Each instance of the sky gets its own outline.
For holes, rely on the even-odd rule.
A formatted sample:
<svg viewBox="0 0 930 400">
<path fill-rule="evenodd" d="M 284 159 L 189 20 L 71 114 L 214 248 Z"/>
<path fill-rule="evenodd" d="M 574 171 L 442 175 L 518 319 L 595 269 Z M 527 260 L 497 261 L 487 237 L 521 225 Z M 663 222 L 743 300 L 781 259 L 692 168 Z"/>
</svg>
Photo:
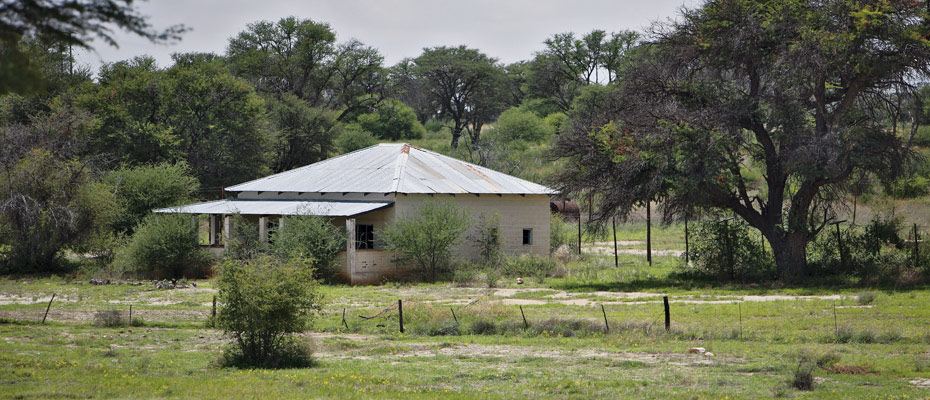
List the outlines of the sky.
<svg viewBox="0 0 930 400">
<path fill-rule="evenodd" d="M 404 58 L 418 56 L 424 47 L 468 45 L 506 63 L 529 59 L 543 47 L 542 41 L 556 33 L 567 32 L 585 33 L 595 29 L 609 31 L 630 30 L 643 31 L 656 21 L 667 21 L 677 15 L 682 6 L 693 7 L 700 3 L 694 0 L 576 0 L 570 1 L 552 0 L 306 0 L 151 0 L 137 3 L 140 11 L 155 28 L 162 28 L 181 23 L 193 30 L 185 33 L 181 42 L 170 44 L 154 44 L 135 36 L 119 32 L 115 36 L 120 48 L 113 48 L 98 40 L 92 43 L 94 51 L 79 51 L 75 55 L 79 63 L 89 64 L 95 72 L 102 63 L 119 61 L 142 55 L 154 56 L 160 66 L 170 66 L 172 52 L 209 52 L 223 54 L 229 38 L 244 30 L 249 23 L 261 20 L 275 20 L 290 15 L 329 23 L 336 33 L 338 42 L 356 39 L 379 50 L 385 58 L 385 65 L 392 65 Z"/>
</svg>

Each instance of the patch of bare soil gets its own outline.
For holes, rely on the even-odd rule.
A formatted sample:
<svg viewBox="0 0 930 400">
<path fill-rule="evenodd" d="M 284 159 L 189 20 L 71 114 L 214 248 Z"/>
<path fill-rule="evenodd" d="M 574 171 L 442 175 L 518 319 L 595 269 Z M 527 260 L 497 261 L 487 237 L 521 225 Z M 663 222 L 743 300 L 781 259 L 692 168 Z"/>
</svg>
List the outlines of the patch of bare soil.
<svg viewBox="0 0 930 400">
<path fill-rule="evenodd" d="M 926 388 L 930 389 L 930 378 L 918 378 L 910 380 L 909 379 L 909 383 L 917 387 L 922 388 Z"/>
<path fill-rule="evenodd" d="M 844 365 L 837 364 L 832 366 L 825 368 L 825 370 L 835 373 L 839 374 L 858 375 L 878 375 L 878 372 L 873 370 L 870 366 Z"/>
<path fill-rule="evenodd" d="M 611 244 L 611 247 L 594 246 L 581 249 L 583 252 L 593 254 L 613 254 L 614 250 Z M 667 256 L 678 257 L 685 253 L 683 250 L 659 250 L 653 249 L 651 253 L 655 256 Z M 618 249 L 616 253 L 622 254 L 643 256 L 647 255 L 647 251 L 643 249 Z"/>
<path fill-rule="evenodd" d="M 45 296 L 21 296 L 13 294 L 8 294 L 0 293 L 0 305 L 23 305 L 41 303 L 48 303 L 51 298 L 51 295 Z M 55 301 L 69 302 L 73 302 L 74 300 L 62 295 L 56 295 Z"/>
</svg>

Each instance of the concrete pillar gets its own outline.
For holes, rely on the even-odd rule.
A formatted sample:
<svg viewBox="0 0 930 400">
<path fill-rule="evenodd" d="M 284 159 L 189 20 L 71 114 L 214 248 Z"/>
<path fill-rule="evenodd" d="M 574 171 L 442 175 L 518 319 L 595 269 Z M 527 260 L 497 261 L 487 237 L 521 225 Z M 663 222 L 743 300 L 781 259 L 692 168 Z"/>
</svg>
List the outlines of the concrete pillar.
<svg viewBox="0 0 930 400">
<path fill-rule="evenodd" d="M 231 216 L 225 214 L 224 219 L 224 248 L 229 251 L 229 246 L 230 244 L 232 231 L 231 230 L 231 225 L 232 223 Z"/>
<path fill-rule="evenodd" d="M 196 233 L 194 243 L 199 246 L 200 244 L 199 239 L 200 241 L 200 229 L 198 215 L 196 214 L 192 214 L 191 219 L 192 217 L 192 223 L 195 233 Z"/>
<path fill-rule="evenodd" d="M 268 216 L 261 216 L 259 219 L 259 238 L 262 243 L 268 243 Z"/>
<path fill-rule="evenodd" d="M 213 246 L 217 245 L 219 241 L 219 232 L 221 228 L 219 222 L 220 224 L 220 217 L 216 214 L 210 214 L 210 218 L 209 223 L 210 227 L 209 240 L 209 245 Z"/>
<path fill-rule="evenodd" d="M 356 245 L 355 241 L 356 235 L 356 220 L 353 218 L 346 218 L 346 232 L 347 236 L 346 259 L 346 269 L 349 279 L 350 285 L 354 279 L 356 259 Z"/>
</svg>

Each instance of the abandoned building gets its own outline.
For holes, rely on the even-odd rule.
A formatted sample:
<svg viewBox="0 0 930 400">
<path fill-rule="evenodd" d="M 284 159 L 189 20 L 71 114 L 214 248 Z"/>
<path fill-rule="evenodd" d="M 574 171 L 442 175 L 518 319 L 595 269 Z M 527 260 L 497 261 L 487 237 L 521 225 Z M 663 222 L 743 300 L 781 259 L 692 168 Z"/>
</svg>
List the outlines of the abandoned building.
<svg viewBox="0 0 930 400">
<path fill-rule="evenodd" d="M 431 198 L 451 200 L 457 207 L 468 212 L 474 222 L 482 215 L 499 214 L 502 249 L 505 253 L 547 255 L 549 251 L 550 198 L 554 189 L 404 143 L 383 143 L 299 168 L 225 188 L 226 199 L 157 210 L 154 212 L 209 215 L 209 246 L 222 251 L 231 232 L 230 216 L 237 213 L 258 224 L 262 240 L 268 240 L 269 231 L 285 215 L 316 215 L 330 217 L 333 223 L 346 228 L 347 248 L 335 258 L 340 276 L 350 284 L 369 284 L 410 276 L 413 266 L 399 261 L 392 252 L 384 250 L 378 232 L 395 219 L 414 215 L 421 204 Z M 461 260 L 476 258 L 478 252 L 474 244 L 464 238 L 453 249 L 454 258 Z"/>
</svg>

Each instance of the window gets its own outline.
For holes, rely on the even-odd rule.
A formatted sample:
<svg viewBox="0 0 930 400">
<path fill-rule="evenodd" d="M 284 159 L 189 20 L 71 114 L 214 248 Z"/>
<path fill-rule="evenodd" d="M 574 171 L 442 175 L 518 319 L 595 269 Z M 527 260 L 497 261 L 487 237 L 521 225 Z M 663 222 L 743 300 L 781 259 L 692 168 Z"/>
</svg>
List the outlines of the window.
<svg viewBox="0 0 930 400">
<path fill-rule="evenodd" d="M 373 225 L 363 225 L 361 224 L 356 226 L 356 249 L 374 249 Z"/>
<path fill-rule="evenodd" d="M 522 243 L 525 245 L 531 245 L 532 243 L 532 229 L 523 229 L 523 236 Z"/>
</svg>

